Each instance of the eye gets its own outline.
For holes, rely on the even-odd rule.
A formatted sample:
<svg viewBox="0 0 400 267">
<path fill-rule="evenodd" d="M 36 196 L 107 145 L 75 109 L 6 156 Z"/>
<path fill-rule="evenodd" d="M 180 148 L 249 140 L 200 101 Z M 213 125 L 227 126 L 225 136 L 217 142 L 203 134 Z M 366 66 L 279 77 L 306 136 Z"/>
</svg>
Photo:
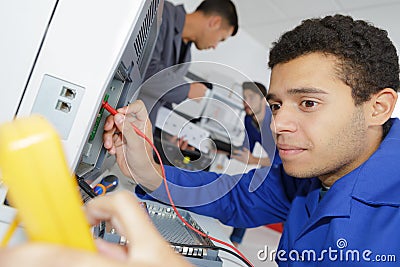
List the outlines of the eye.
<svg viewBox="0 0 400 267">
<path fill-rule="evenodd" d="M 313 108 L 317 106 L 319 104 L 315 101 L 311 100 L 305 100 L 301 102 L 301 106 L 302 106 L 306 108 Z"/>
<path fill-rule="evenodd" d="M 279 110 L 281 106 L 281 104 L 270 104 L 269 106 L 272 112 Z"/>
</svg>

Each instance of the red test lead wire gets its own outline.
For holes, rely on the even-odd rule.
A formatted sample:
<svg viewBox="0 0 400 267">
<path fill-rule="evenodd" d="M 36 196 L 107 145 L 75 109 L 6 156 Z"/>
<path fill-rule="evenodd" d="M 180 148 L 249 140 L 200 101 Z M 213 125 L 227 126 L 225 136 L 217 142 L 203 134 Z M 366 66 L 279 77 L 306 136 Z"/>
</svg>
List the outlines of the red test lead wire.
<svg viewBox="0 0 400 267">
<path fill-rule="evenodd" d="M 102 103 L 102 107 L 106 109 L 110 114 L 115 115 L 118 113 L 114 108 L 109 105 L 109 103 L 103 100 Z"/>
<path fill-rule="evenodd" d="M 103 100 L 102 103 L 102 107 L 108 111 L 108 112 L 114 116 L 115 115 L 118 113 L 113 107 L 109 105 L 109 103 Z M 131 122 L 132 127 L 133 127 L 135 132 L 140 136 L 146 139 L 147 137 L 132 123 Z M 151 142 L 149 139 L 150 143 L 151 145 Z"/>
<path fill-rule="evenodd" d="M 164 167 L 162 163 L 161 158 L 158 151 L 150 139 L 142 132 L 132 123 L 131 125 L 136 133 L 147 141 L 151 145 L 157 156 L 160 163 L 161 170 L 162 172 L 162 176 L 167 194 L 170 202 L 171 206 L 180 220 L 189 228 L 200 235 L 221 244 L 225 245 L 233 250 L 239 255 L 251 266 L 253 266 L 251 262 L 240 252 L 237 248 L 230 244 L 218 239 L 204 233 L 195 228 L 186 221 L 179 212 L 176 207 L 172 199 L 167 182 Z M 118 112 L 112 107 L 107 103 L 109 102 L 102 101 L 102 107 L 106 109 L 110 113 L 115 116 Z"/>
</svg>

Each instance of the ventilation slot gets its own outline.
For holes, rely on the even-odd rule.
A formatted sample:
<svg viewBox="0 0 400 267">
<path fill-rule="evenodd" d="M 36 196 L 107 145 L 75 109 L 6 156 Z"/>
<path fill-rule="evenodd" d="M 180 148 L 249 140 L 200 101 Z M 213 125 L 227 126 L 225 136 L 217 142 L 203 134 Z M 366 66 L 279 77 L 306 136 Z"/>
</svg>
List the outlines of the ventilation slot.
<svg viewBox="0 0 400 267">
<path fill-rule="evenodd" d="M 137 59 L 137 63 L 139 66 L 142 59 L 143 54 L 143 50 L 145 46 L 147 38 L 151 28 L 160 0 L 153 0 L 151 3 L 141 27 L 139 32 L 135 40 L 134 44 L 134 48 L 136 53 Z"/>
</svg>

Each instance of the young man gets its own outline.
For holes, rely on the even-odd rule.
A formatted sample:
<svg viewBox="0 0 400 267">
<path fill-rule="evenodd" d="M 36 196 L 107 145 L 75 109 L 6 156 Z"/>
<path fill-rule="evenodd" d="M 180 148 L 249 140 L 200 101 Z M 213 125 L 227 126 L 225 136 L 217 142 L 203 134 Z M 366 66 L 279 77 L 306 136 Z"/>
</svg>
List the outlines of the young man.
<svg viewBox="0 0 400 267">
<path fill-rule="evenodd" d="M 330 266 L 359 264 L 359 266 L 373 265 L 381 260 L 392 261 L 399 258 L 400 239 L 396 238 L 400 221 L 400 155 L 400 121 L 391 117 L 396 102 L 399 85 L 399 63 L 395 47 L 389 39 L 386 32 L 363 21 L 355 20 L 348 16 L 336 15 L 318 19 L 306 20 L 299 26 L 283 35 L 274 45 L 270 52 L 269 65 L 272 69 L 269 90 L 267 97 L 273 116 L 272 130 L 274 134 L 278 152 L 269 171 L 266 167 L 235 177 L 204 172 L 187 172 L 166 165 L 166 174 L 173 199 L 177 204 L 199 213 L 217 218 L 226 224 L 238 227 L 253 227 L 270 223 L 285 222 L 284 229 L 276 258 L 280 266 Z M 162 182 L 160 166 L 152 161 L 151 148 L 134 132 L 129 124 L 123 125 L 124 114 L 132 112 L 136 116 L 133 123 L 151 138 L 151 131 L 144 105 L 139 101 L 119 110 L 120 114 L 108 118 L 105 128 L 104 144 L 111 154 L 115 154 L 123 172 L 132 177 L 153 195 L 168 203 Z M 249 192 L 252 180 L 264 178 L 260 186 Z M 124 144 L 118 135 L 112 135 L 117 128 L 124 131 Z M 230 187 L 232 179 L 238 182 L 228 193 L 223 186 Z M 218 187 L 212 184 L 219 181 Z"/>
<path fill-rule="evenodd" d="M 361 21 L 353 21 L 350 17 L 336 16 L 305 21 L 298 27 L 282 36 L 270 53 L 271 83 L 267 97 L 273 111 L 274 127 L 279 155 L 274 160 L 278 166 L 273 166 L 261 186 L 251 193 L 247 190 L 254 170 L 244 176 L 233 190 L 216 201 L 206 205 L 190 208 L 195 211 L 213 216 L 233 225 L 255 226 L 273 222 L 286 221 L 278 252 L 276 256 L 280 266 L 396 266 L 399 256 L 400 241 L 397 237 L 400 220 L 399 206 L 400 124 L 399 119 L 390 119 L 397 97 L 396 91 L 399 87 L 399 65 L 395 48 L 388 38 L 387 33 Z M 93 262 L 98 266 L 134 266 L 136 260 L 147 266 L 157 266 L 165 263 L 165 257 L 171 266 L 181 266 L 182 262 L 166 251 L 168 247 L 154 235 L 149 238 L 149 224 L 136 225 L 144 215 L 137 217 L 138 207 L 128 214 L 132 200 L 121 198 L 117 201 L 99 203 L 93 218 L 102 220 L 110 218 L 110 214 L 121 213 L 117 218 L 132 230 L 141 230 L 129 233 L 143 239 L 142 233 L 146 233 L 143 243 L 135 245 L 131 244 L 134 253 L 125 258 L 129 263 L 101 255 L 52 246 L 31 245 L 0 251 L 0 265 L 9 266 L 27 265 L 32 266 L 85 266 Z M 144 153 L 151 155 L 151 150 L 127 123 L 124 133 L 127 149 L 125 155 L 120 136 L 114 135 L 115 127 L 123 128 L 124 115 L 118 114 L 114 117 L 109 117 L 106 125 L 105 146 L 115 155 L 125 175 L 130 175 L 149 189 L 161 191 L 160 166 L 151 161 L 152 157 L 143 157 Z M 175 183 L 196 185 L 205 184 L 218 178 L 215 173 L 188 173 L 167 166 L 167 178 Z M 131 112 L 137 115 L 133 123 L 151 138 L 151 128 L 144 105 L 139 101 L 118 111 L 125 113 Z M 156 239 L 157 253 L 146 254 L 147 247 L 140 253 L 142 245 L 147 243 L 154 249 Z M 200 196 L 185 194 L 188 200 Z M 282 159 L 282 165 L 277 161 L 278 157 Z"/>
<path fill-rule="evenodd" d="M 258 82 L 245 82 L 242 84 L 243 94 L 243 103 L 246 115 L 244 120 L 245 128 L 245 137 L 242 150 L 235 150 L 232 156 L 235 159 L 247 164 L 253 164 L 261 166 L 270 166 L 271 164 L 270 158 L 273 158 L 275 151 L 275 143 L 270 129 L 271 117 L 271 112 L 267 104 L 266 98 L 267 91 L 264 85 Z M 246 228 L 234 228 L 229 238 L 236 247 L 241 243 L 246 230 Z M 264 157 L 257 157 L 252 154 L 255 146 L 257 142 L 261 144 L 264 150 L 267 152 L 268 156 Z"/>
<path fill-rule="evenodd" d="M 176 6 L 165 0 L 162 18 L 162 22 L 156 44 L 145 77 L 145 82 L 141 87 L 138 98 L 144 102 L 149 112 L 150 121 L 154 124 L 158 110 L 161 106 L 166 106 L 171 108 L 172 103 L 179 103 L 188 98 L 195 99 L 203 96 L 208 88 L 202 83 L 193 83 L 189 84 L 184 77 L 188 70 L 189 64 L 180 64 L 191 61 L 191 47 L 193 43 L 197 49 L 202 50 L 211 48 L 215 49 L 219 43 L 236 34 L 238 30 L 238 19 L 235 6 L 230 0 L 204 0 L 193 13 L 187 14 L 182 4 Z"/>
</svg>

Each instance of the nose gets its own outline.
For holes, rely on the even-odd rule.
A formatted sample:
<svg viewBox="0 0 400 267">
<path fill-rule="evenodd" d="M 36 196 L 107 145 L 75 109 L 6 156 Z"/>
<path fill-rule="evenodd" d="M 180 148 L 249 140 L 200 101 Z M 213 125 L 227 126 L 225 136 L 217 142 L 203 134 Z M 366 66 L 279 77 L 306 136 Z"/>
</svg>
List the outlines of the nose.
<svg viewBox="0 0 400 267">
<path fill-rule="evenodd" d="M 277 135 L 286 133 L 290 133 L 295 132 L 298 128 L 298 124 L 297 122 L 295 113 L 290 107 L 286 106 L 286 107 L 282 105 L 277 111 L 273 114 L 271 122 L 270 127 L 273 133 Z"/>
</svg>

